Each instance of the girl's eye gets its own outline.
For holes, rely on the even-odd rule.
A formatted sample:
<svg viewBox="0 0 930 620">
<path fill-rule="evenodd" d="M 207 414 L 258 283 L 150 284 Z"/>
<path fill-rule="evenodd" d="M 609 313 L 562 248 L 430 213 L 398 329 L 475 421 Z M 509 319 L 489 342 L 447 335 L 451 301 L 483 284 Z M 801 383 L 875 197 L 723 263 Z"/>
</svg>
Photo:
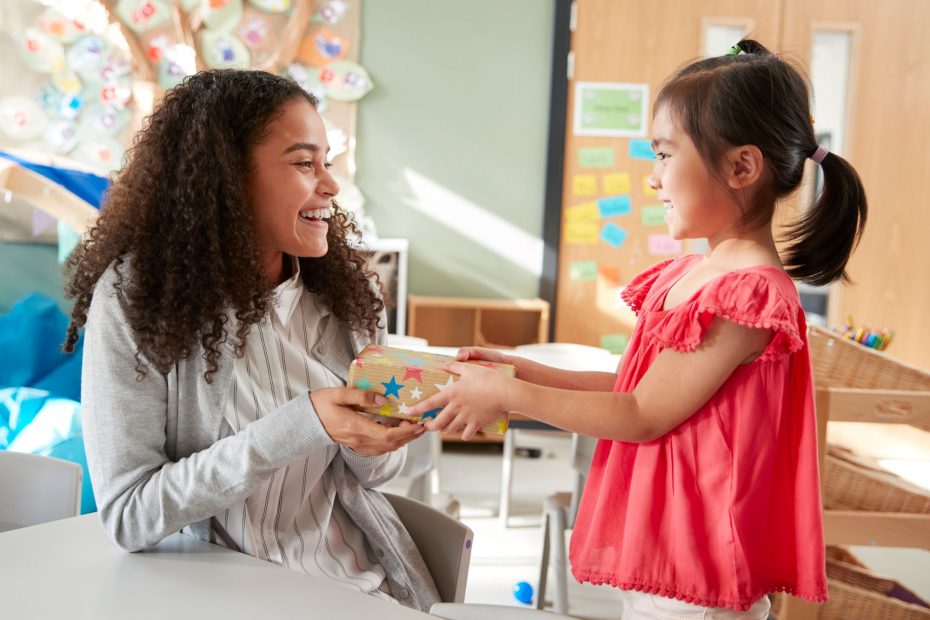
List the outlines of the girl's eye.
<svg viewBox="0 0 930 620">
<path fill-rule="evenodd" d="M 333 167 L 333 165 L 331 162 L 327 161 L 324 165 L 325 169 L 329 169 Z"/>
<path fill-rule="evenodd" d="M 657 152 L 656 155 L 656 159 L 659 161 L 664 161 L 669 155 L 663 152 Z"/>
</svg>

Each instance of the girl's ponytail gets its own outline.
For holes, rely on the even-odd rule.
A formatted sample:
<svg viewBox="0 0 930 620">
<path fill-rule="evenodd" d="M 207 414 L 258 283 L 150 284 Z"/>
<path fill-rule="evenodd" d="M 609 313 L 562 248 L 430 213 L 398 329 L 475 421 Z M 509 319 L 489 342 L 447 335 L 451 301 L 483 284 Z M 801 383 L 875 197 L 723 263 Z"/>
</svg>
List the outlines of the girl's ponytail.
<svg viewBox="0 0 930 620">
<path fill-rule="evenodd" d="M 823 178 L 823 188 L 815 203 L 796 222 L 789 226 L 786 238 L 792 241 L 784 256 L 786 270 L 792 277 L 814 285 L 824 285 L 836 280 L 849 281 L 845 268 L 849 258 L 859 241 L 867 218 L 867 201 L 864 188 L 857 172 L 844 158 L 828 152 L 820 162 Z"/>
</svg>

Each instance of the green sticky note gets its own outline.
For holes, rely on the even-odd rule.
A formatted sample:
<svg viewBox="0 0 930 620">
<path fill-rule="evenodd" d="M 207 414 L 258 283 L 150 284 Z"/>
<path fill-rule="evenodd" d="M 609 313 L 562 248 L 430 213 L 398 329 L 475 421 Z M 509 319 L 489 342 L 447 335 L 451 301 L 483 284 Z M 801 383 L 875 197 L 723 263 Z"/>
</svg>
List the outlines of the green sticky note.
<svg viewBox="0 0 930 620">
<path fill-rule="evenodd" d="M 596 280 L 597 274 L 597 261 L 575 261 L 570 264 L 570 280 L 578 282 L 592 281 Z"/>
<path fill-rule="evenodd" d="M 608 350 L 614 354 L 623 354 L 628 344 L 629 337 L 625 334 L 609 334 L 607 335 L 602 335 L 600 339 L 600 347 Z"/>
<path fill-rule="evenodd" d="M 80 235 L 65 223 L 59 220 L 57 224 L 58 240 L 58 263 L 63 264 L 80 241 L 81 239 Z"/>
<path fill-rule="evenodd" d="M 668 209 L 663 205 L 651 205 L 641 207 L 641 221 L 643 226 L 659 226 L 665 224 L 665 215 Z"/>
<path fill-rule="evenodd" d="M 615 160 L 615 152 L 613 147 L 586 147 L 584 148 L 579 148 L 578 155 L 578 165 L 582 168 L 600 168 L 613 167 Z"/>
</svg>

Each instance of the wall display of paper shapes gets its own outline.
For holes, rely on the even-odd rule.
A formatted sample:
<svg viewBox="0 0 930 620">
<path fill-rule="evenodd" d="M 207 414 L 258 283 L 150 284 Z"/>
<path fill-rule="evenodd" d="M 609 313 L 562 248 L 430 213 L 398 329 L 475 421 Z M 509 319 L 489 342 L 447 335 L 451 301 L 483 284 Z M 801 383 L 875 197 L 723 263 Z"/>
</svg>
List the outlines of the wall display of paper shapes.
<svg viewBox="0 0 930 620">
<path fill-rule="evenodd" d="M 206 1 L 201 4 L 201 8 L 204 26 L 209 30 L 214 31 L 230 32 L 240 23 L 243 13 L 243 4 L 242 0 L 225 0 L 220 2 Z"/>
<path fill-rule="evenodd" d="M 341 60 L 326 64 L 319 72 L 319 78 L 326 88 L 328 97 L 337 101 L 356 101 L 360 99 L 372 89 L 373 85 L 367 71 L 359 65 L 353 62 L 345 60 Z"/>
<path fill-rule="evenodd" d="M 291 0 L 251 0 L 251 4 L 264 11 L 272 13 L 282 13 L 288 11 L 291 7 Z"/>
<path fill-rule="evenodd" d="M 178 44 L 167 47 L 163 52 L 158 68 L 157 82 L 162 88 L 168 89 L 177 85 L 187 76 L 196 72 L 196 59 L 194 50 L 190 46 Z"/>
<path fill-rule="evenodd" d="M 101 170 L 111 171 L 120 168 L 124 152 L 124 146 L 114 138 L 107 136 L 90 136 L 84 135 L 75 149 L 71 152 L 70 156 L 79 161 L 90 165 Z"/>
<path fill-rule="evenodd" d="M 116 5 L 115 11 L 125 25 L 136 33 L 143 33 L 171 19 L 170 7 L 160 0 L 119 0 Z"/>
<path fill-rule="evenodd" d="M 20 36 L 14 36 L 20 56 L 30 69 L 43 73 L 49 73 L 64 68 L 65 64 L 64 48 L 61 43 L 38 28 L 28 26 Z"/>
<path fill-rule="evenodd" d="M 244 69 L 249 67 L 251 58 L 249 50 L 242 41 L 232 34 L 224 32 L 215 32 L 206 30 L 199 33 L 199 47 L 203 55 L 204 62 L 211 68 L 227 68 Z"/>
<path fill-rule="evenodd" d="M 313 15 L 312 20 L 314 23 L 335 24 L 341 22 L 349 10 L 349 3 L 344 0 L 331 0 L 324 3 Z"/>
<path fill-rule="evenodd" d="M 311 31 L 302 41 L 297 53 L 297 59 L 307 65 L 319 67 L 331 62 L 345 58 L 348 51 L 348 41 L 343 37 L 327 28 Z"/>
<path fill-rule="evenodd" d="M 41 136 L 49 124 L 49 119 L 46 113 L 34 99 L 17 95 L 0 99 L 0 130 L 14 140 L 23 141 L 35 139 Z"/>
<path fill-rule="evenodd" d="M 50 147 L 57 154 L 66 154 L 70 152 L 77 146 L 79 139 L 79 133 L 77 125 L 74 122 L 61 120 L 53 122 L 47 127 L 42 136 L 44 143 Z"/>
<path fill-rule="evenodd" d="M 49 7 L 40 15 L 36 22 L 36 26 L 48 36 L 62 44 L 69 44 L 85 33 L 86 29 L 83 23 L 77 19 L 67 17 L 53 7 Z"/>
</svg>

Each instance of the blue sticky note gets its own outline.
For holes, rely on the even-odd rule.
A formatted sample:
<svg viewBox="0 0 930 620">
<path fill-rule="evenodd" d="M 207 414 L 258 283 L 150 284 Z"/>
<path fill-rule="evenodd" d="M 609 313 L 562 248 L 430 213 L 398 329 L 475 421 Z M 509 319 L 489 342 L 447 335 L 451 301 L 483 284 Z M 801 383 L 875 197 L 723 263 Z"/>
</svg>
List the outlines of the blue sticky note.
<svg viewBox="0 0 930 620">
<path fill-rule="evenodd" d="M 650 141 L 638 139 L 629 141 L 628 156 L 633 159 L 648 160 L 652 161 L 655 160 L 655 154 L 652 149 Z"/>
<path fill-rule="evenodd" d="M 608 222 L 601 231 L 600 238 L 606 243 L 615 248 L 619 248 L 628 236 L 628 233 L 622 228 L 611 222 Z"/>
<path fill-rule="evenodd" d="M 599 212 L 601 217 L 606 217 L 626 215 L 631 214 L 631 201 L 629 195 L 620 195 L 616 196 L 601 198 L 597 201 Z"/>
</svg>

